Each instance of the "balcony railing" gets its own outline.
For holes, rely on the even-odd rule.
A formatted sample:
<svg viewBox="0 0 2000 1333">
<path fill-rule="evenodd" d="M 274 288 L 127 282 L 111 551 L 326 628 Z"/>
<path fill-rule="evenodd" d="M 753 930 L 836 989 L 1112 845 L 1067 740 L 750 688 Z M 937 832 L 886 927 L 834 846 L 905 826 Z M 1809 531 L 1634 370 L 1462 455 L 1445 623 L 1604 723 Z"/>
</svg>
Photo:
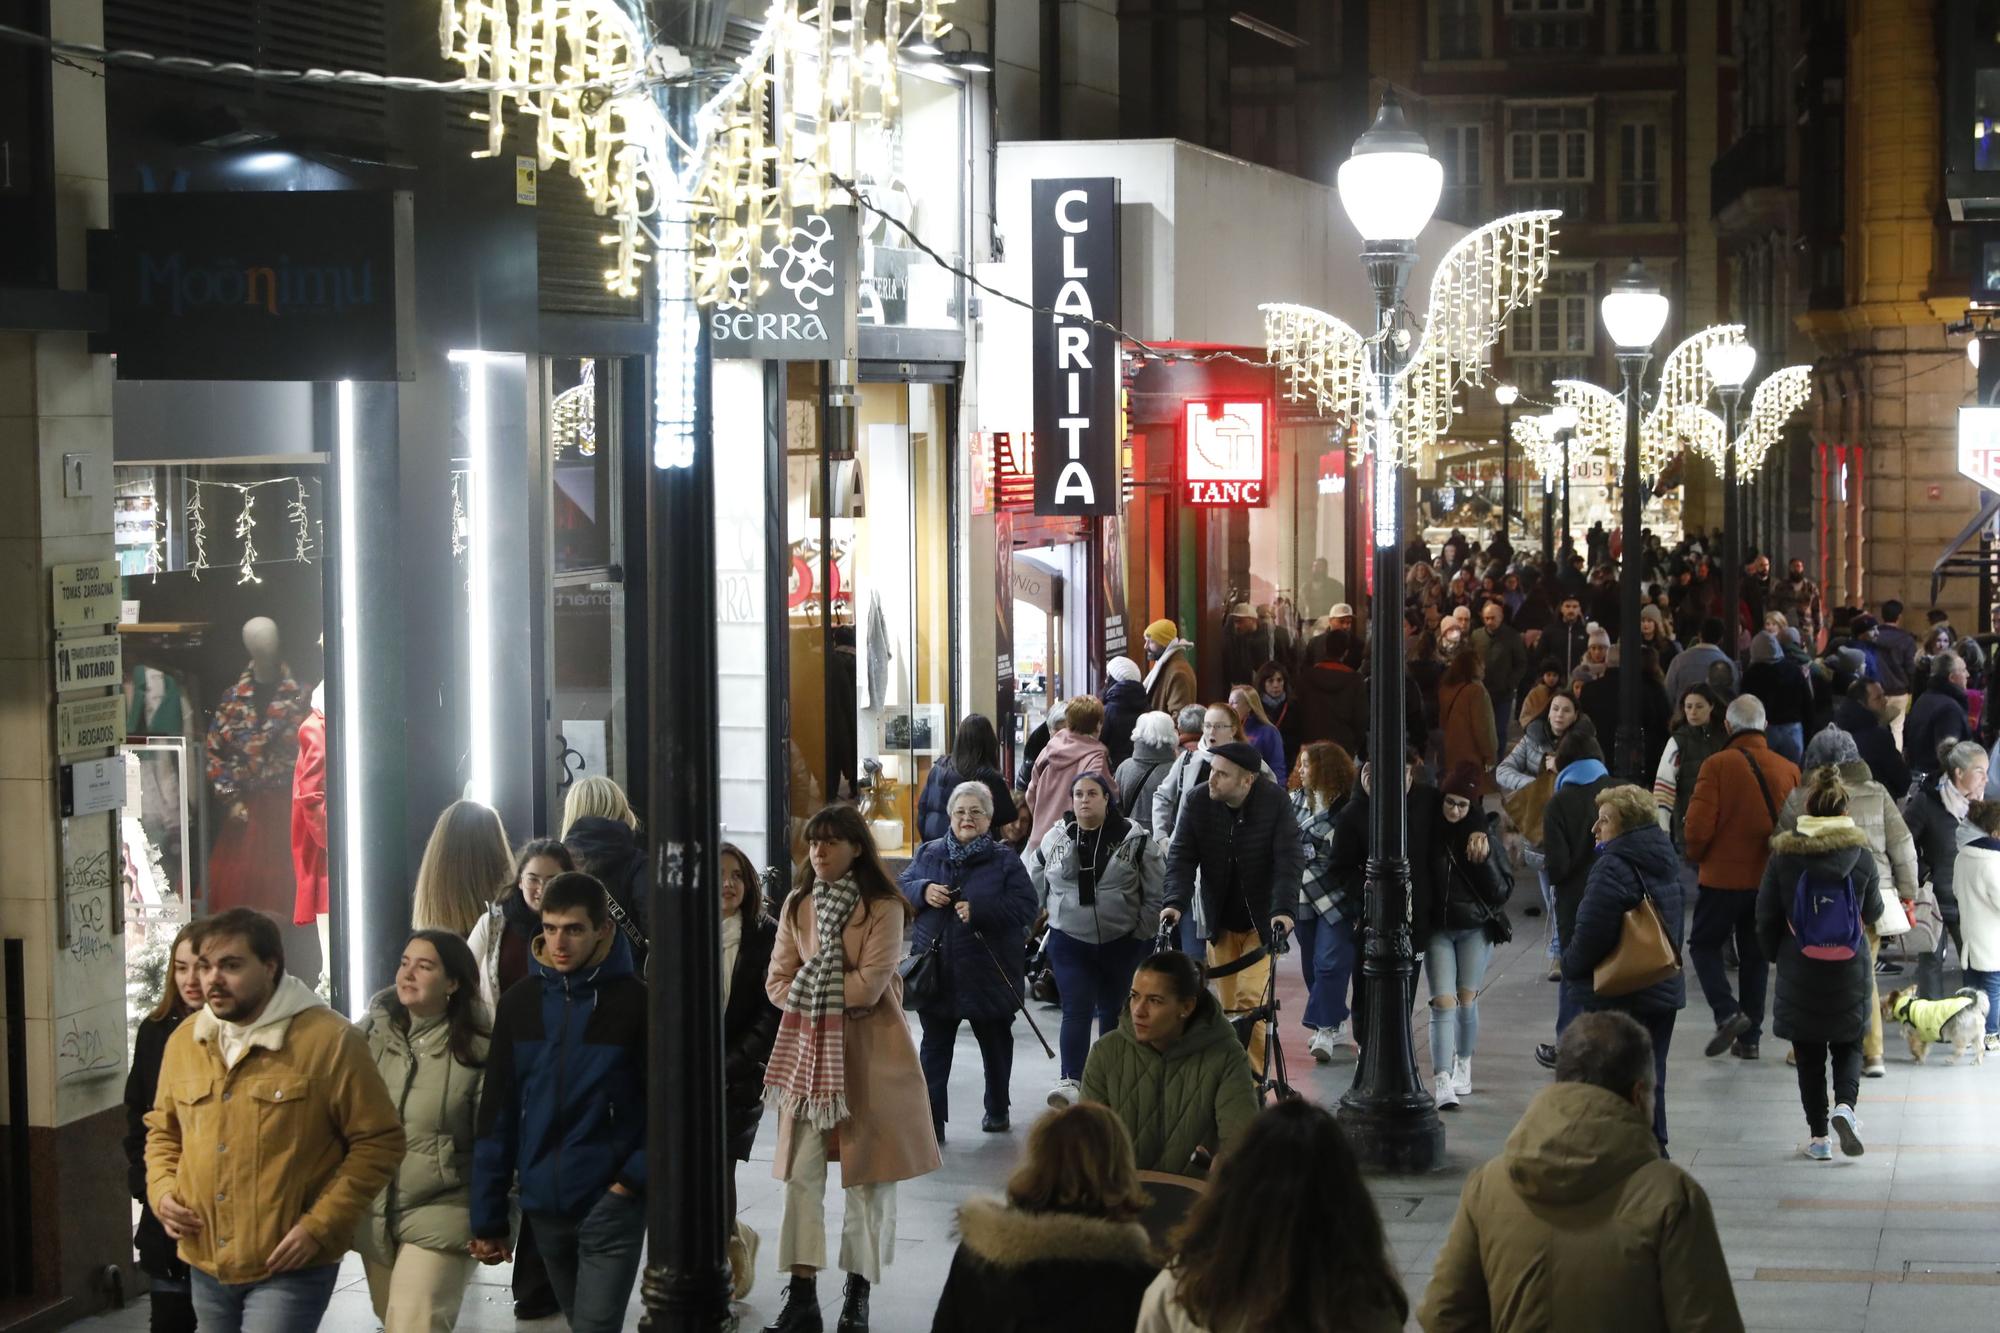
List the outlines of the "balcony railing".
<svg viewBox="0 0 2000 1333">
<path fill-rule="evenodd" d="M 1726 150 L 1711 167 L 1711 217 L 1718 216 L 1746 194 L 1755 189 L 1783 187 L 1785 183 L 1786 145 L 1782 127 L 1766 127 L 1749 131 Z"/>
</svg>

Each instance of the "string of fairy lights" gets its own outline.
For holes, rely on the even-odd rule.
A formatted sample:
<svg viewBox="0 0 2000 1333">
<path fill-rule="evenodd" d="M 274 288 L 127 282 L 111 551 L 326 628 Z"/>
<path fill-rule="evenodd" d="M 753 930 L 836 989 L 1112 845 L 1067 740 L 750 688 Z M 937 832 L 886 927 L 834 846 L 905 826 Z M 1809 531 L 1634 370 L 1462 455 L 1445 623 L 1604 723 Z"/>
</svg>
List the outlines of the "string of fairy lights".
<svg viewBox="0 0 2000 1333">
<path fill-rule="evenodd" d="M 268 486 L 293 487 L 293 492 L 286 501 L 286 522 L 291 526 L 293 539 L 292 562 L 311 564 L 315 548 L 312 541 L 310 512 L 304 480 L 294 475 L 249 482 L 227 482 L 186 478 L 187 498 L 183 509 L 185 538 L 189 557 L 185 569 L 199 582 L 204 571 L 212 567 L 207 547 L 208 533 L 206 491 L 235 492 L 240 502 L 232 533 L 240 544 L 236 561 L 237 585 L 262 583 L 255 569 L 261 558 L 255 544 L 257 521 L 255 510 L 258 491 Z M 148 551 L 148 571 L 155 581 L 165 565 L 165 530 L 155 519 Z"/>
</svg>

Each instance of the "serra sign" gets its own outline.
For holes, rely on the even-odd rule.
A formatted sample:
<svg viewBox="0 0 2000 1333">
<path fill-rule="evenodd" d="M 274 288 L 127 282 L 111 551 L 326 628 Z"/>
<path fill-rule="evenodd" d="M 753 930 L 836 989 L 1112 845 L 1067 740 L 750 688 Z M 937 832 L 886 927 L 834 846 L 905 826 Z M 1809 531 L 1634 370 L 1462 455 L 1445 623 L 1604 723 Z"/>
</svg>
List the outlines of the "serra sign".
<svg viewBox="0 0 2000 1333">
<path fill-rule="evenodd" d="M 1033 303 L 1038 309 L 1032 324 L 1034 511 L 1039 516 L 1115 515 L 1120 503 L 1118 402 L 1121 376 L 1119 338 L 1106 326 L 1119 320 L 1118 183 L 1114 177 L 1032 181 L 1031 284 Z"/>
</svg>

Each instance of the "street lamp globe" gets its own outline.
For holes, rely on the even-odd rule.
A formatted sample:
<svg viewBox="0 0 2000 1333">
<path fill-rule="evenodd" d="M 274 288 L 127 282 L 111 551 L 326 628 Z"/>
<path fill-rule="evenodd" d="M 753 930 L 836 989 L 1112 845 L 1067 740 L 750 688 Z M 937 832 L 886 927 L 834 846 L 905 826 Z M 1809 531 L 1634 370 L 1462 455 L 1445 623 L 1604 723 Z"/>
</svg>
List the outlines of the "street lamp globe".
<svg viewBox="0 0 2000 1333">
<path fill-rule="evenodd" d="M 1725 391 L 1740 391 L 1753 371 L 1757 355 L 1755 349 L 1746 342 L 1710 343 L 1703 351 L 1704 368 L 1719 388 Z"/>
<path fill-rule="evenodd" d="M 1502 384 L 1495 386 L 1494 395 L 1496 403 L 1503 407 L 1510 407 L 1519 399 L 1519 391 L 1517 387 L 1510 384 Z"/>
<path fill-rule="evenodd" d="M 1622 351 L 1643 351 L 1651 348 L 1663 329 L 1668 316 L 1669 302 L 1636 257 L 1600 302 L 1601 318 L 1616 347 Z"/>
<path fill-rule="evenodd" d="M 1580 422 L 1580 413 L 1576 407 L 1566 404 L 1562 404 L 1555 407 L 1548 415 L 1553 429 L 1558 432 L 1575 430 Z"/>
<path fill-rule="evenodd" d="M 1425 138 L 1408 126 L 1394 90 L 1385 90 L 1378 114 L 1371 128 L 1355 141 L 1350 157 L 1338 168 L 1337 185 L 1342 207 L 1365 242 L 1413 242 L 1431 219 L 1443 190 L 1443 166 L 1429 154 Z"/>
</svg>

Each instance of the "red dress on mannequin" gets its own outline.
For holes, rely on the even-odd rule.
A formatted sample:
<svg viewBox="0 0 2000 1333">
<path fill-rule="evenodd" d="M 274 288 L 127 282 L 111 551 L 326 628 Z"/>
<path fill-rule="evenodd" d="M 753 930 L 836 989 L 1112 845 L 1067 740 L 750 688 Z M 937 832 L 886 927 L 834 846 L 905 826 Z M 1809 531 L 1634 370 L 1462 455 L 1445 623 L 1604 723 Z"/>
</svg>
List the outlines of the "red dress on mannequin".
<svg viewBox="0 0 2000 1333">
<path fill-rule="evenodd" d="M 294 924 L 309 925 L 330 912 L 329 897 L 325 779 L 325 715 L 315 706 L 297 730 L 298 751 L 292 790 L 291 825 L 291 851 L 296 887 Z"/>
<path fill-rule="evenodd" d="M 211 914 L 236 907 L 251 907 L 283 921 L 291 918 L 295 899 L 289 836 L 291 786 L 296 765 L 299 726 L 308 711 L 308 702 L 286 666 L 280 666 L 277 681 L 261 688 L 248 668 L 223 698 L 211 718 L 206 738 L 207 770 L 219 826 L 207 865 L 207 911 Z M 241 819 L 232 812 L 239 804 L 245 812 Z"/>
</svg>

